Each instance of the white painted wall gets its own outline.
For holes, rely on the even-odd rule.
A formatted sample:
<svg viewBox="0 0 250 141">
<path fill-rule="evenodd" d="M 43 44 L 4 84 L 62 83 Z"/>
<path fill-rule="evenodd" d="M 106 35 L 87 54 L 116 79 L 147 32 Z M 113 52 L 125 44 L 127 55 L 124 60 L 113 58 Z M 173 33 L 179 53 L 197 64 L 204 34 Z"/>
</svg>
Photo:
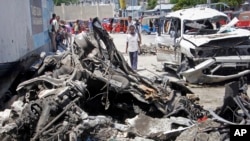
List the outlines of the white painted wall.
<svg viewBox="0 0 250 141">
<path fill-rule="evenodd" d="M 85 5 L 87 6 L 80 5 L 71 5 L 67 6 L 65 5 L 59 6 L 55 6 L 54 9 L 55 13 L 61 17 L 61 19 L 66 20 L 86 19 L 97 17 L 101 18 L 100 19 L 109 17 L 113 17 L 114 15 L 114 10 L 115 6 L 112 4 L 109 4 L 105 5 Z"/>
<path fill-rule="evenodd" d="M 47 31 L 48 21 L 51 16 L 51 7 L 47 6 L 51 4 L 50 0 L 6 0 L 0 4 L 0 15 L 1 19 L 0 26 L 0 63 L 6 63 L 10 62 L 17 61 L 28 53 L 40 47 L 46 43 L 49 43 L 48 35 Z M 35 6 L 38 1 L 40 6 Z M 32 3 L 36 3 L 32 6 L 30 4 Z"/>
<path fill-rule="evenodd" d="M 0 33 L 1 31 L 0 38 L 0 53 L 1 53 L 0 57 L 0 61 L 1 63 L 14 61 L 18 59 L 20 57 L 25 54 L 26 51 L 30 48 L 32 48 L 32 42 L 26 42 L 32 38 L 31 35 L 32 31 L 31 26 L 31 18 L 29 12 L 30 14 L 29 0 L 9 0 L 7 1 L 6 1 L 0 5 L 0 15 L 1 19 L 0 26 Z"/>
</svg>

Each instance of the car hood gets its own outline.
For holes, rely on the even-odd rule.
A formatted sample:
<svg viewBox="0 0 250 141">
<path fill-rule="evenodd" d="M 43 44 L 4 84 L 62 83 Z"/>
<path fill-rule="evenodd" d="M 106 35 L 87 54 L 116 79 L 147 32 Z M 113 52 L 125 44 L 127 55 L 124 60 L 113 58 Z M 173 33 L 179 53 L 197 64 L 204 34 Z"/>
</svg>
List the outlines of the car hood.
<svg viewBox="0 0 250 141">
<path fill-rule="evenodd" d="M 224 33 L 220 33 L 205 35 L 183 35 L 183 39 L 187 40 L 196 46 L 201 46 L 210 42 L 213 41 L 223 40 L 228 39 L 229 43 L 231 39 L 236 38 L 240 38 L 249 37 L 250 35 L 250 31 L 248 30 L 242 29 L 238 29 L 232 28 L 231 31 L 226 32 Z M 239 42 L 241 42 L 240 39 Z"/>
</svg>

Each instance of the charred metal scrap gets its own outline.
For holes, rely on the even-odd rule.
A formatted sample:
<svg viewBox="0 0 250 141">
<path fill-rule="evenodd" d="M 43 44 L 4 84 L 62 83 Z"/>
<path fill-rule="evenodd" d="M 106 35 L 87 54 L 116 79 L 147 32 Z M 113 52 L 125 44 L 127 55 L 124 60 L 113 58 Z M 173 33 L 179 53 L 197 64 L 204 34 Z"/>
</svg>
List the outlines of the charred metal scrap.
<svg viewBox="0 0 250 141">
<path fill-rule="evenodd" d="M 6 109 L 0 113 L 0 140 L 29 141 L 48 141 L 52 140 L 69 141 L 94 140 L 161 140 L 174 139 L 183 131 L 194 126 L 197 120 L 202 119 L 207 116 L 208 112 L 198 105 L 197 105 L 186 96 L 187 93 L 192 93 L 188 88 L 181 84 L 164 79 L 160 81 L 154 82 L 146 78 L 141 76 L 130 68 L 119 51 L 117 51 L 113 42 L 109 35 L 101 26 L 99 21 L 96 17 L 93 21 L 94 33 L 83 34 L 77 35 L 73 45 L 70 50 L 66 50 L 60 54 L 46 56 L 38 69 L 32 78 L 19 84 L 16 90 L 19 94 L 12 99 L 13 103 L 10 109 Z"/>
<path fill-rule="evenodd" d="M 250 105 L 250 100 L 246 92 L 247 90 L 247 86 L 246 79 L 241 77 L 240 81 L 234 81 L 227 84 L 226 85 L 224 100 L 224 102 L 222 106 L 218 108 L 214 111 L 209 110 L 209 119 L 186 130 L 179 135 L 176 139 L 176 141 L 180 141 L 187 140 L 192 141 L 196 140 L 203 141 L 215 141 L 219 140 L 221 141 L 230 140 L 230 136 L 229 135 L 230 131 L 229 129 L 229 125 L 248 125 L 250 124 L 249 119 L 250 119 L 250 115 L 249 114 L 250 110 L 249 103 Z M 191 134 L 196 136 L 187 136 Z"/>
<path fill-rule="evenodd" d="M 213 117 L 219 121 L 221 121 L 232 125 L 239 124 L 243 125 L 245 124 L 249 125 L 250 123 L 250 113 L 249 115 L 250 109 L 250 100 L 247 94 L 247 90 L 248 88 L 246 82 L 245 84 L 246 78 L 243 78 L 239 81 L 235 81 L 227 84 L 226 87 L 223 105 L 215 111 L 216 112 L 210 111 L 210 112 Z"/>
</svg>

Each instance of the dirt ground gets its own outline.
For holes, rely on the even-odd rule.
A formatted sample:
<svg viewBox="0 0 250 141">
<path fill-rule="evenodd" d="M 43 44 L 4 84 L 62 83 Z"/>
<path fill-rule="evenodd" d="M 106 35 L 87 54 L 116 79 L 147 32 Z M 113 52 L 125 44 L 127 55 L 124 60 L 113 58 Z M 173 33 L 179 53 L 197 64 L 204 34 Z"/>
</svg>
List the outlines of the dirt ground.
<svg viewBox="0 0 250 141">
<path fill-rule="evenodd" d="M 214 110 L 215 109 L 223 104 L 223 99 L 225 92 L 225 85 L 226 83 L 215 84 L 207 85 L 195 85 L 186 83 L 187 85 L 193 92 L 195 94 L 200 98 L 200 104 L 204 106 L 205 109 L 210 109 Z M 156 55 L 140 55 L 138 59 L 138 69 L 139 69 L 138 73 L 144 76 L 148 77 L 152 77 L 156 75 L 165 74 L 170 80 L 175 81 L 180 81 L 185 83 L 185 81 L 184 80 L 180 80 L 172 76 L 170 73 L 166 72 L 161 72 L 162 68 L 162 62 L 158 62 L 157 59 Z M 113 37 L 113 40 L 117 48 L 117 49 L 123 53 L 125 58 L 128 62 L 129 64 L 129 59 L 127 54 L 124 53 L 125 49 L 126 39 L 126 34 L 111 34 L 111 37 Z M 155 39 L 155 35 L 142 35 L 142 40 L 143 44 L 152 45 L 154 45 Z M 248 95 L 250 94 L 250 90 L 248 88 Z"/>
</svg>

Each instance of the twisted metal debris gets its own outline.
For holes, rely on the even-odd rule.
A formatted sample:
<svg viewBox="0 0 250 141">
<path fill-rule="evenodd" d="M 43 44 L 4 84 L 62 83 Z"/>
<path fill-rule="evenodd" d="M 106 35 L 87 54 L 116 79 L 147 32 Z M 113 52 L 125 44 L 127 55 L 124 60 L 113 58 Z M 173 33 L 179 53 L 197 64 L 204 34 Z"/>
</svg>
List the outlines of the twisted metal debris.
<svg viewBox="0 0 250 141">
<path fill-rule="evenodd" d="M 76 35 L 73 46 L 60 54 L 46 56 L 32 78 L 19 84 L 16 90 L 18 93 L 14 98 L 11 109 L 6 109 L 0 113 L 0 136 L 1 140 L 30 141 L 53 141 L 57 140 L 64 141 L 103 140 L 171 140 L 175 139 L 185 130 L 194 128 L 198 123 L 197 121 L 210 116 L 209 112 L 189 99 L 186 95 L 193 92 L 183 85 L 166 79 L 154 81 L 140 75 L 131 69 L 120 52 L 116 50 L 114 43 L 106 31 L 101 26 L 99 21 L 96 17 L 93 21 L 93 33 Z M 235 101 L 241 103 L 242 101 L 236 98 Z M 226 111 L 222 108 L 220 113 Z M 248 121 L 248 117 L 243 121 Z M 241 107 L 241 104 L 237 104 Z"/>
</svg>

